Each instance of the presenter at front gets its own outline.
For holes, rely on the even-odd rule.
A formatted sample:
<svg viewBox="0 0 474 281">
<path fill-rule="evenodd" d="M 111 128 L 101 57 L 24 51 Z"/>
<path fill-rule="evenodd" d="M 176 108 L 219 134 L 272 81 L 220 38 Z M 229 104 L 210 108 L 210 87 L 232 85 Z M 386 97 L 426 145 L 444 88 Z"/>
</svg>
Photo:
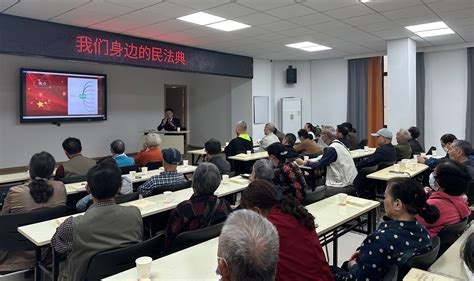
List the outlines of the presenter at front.
<svg viewBox="0 0 474 281">
<path fill-rule="evenodd" d="M 166 131 L 177 131 L 181 126 L 180 121 L 178 118 L 174 118 L 173 115 L 173 109 L 169 108 L 166 108 L 165 111 L 165 116 L 162 120 L 161 124 L 158 126 L 158 130 L 160 131 L 164 129 Z"/>
</svg>

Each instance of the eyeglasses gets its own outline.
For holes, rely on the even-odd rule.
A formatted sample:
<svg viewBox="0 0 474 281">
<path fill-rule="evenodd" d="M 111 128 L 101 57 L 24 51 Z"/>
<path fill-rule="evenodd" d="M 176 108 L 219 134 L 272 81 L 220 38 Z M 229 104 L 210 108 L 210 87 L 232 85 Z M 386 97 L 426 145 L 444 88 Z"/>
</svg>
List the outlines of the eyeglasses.
<svg viewBox="0 0 474 281">
<path fill-rule="evenodd" d="M 218 256 L 217 259 L 219 263 L 219 260 L 223 260 L 227 268 L 228 266 L 226 259 Z M 221 275 L 220 268 L 219 270 L 219 265 L 218 265 L 215 272 L 216 272 L 217 275 Z"/>
</svg>

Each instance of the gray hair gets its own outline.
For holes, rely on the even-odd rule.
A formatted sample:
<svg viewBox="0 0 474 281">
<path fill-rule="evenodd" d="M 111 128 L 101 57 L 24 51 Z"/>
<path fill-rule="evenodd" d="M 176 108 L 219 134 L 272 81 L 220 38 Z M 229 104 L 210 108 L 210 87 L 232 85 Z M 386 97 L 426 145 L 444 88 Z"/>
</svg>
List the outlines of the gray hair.
<svg viewBox="0 0 474 281">
<path fill-rule="evenodd" d="M 399 137 L 401 142 L 404 143 L 408 142 L 411 138 L 411 136 L 410 132 L 406 129 L 401 129 L 397 132 L 399 133 Z"/>
<path fill-rule="evenodd" d="M 244 121 L 238 121 L 236 125 L 236 128 L 238 128 L 243 131 L 246 131 L 247 129 L 247 123 Z"/>
<path fill-rule="evenodd" d="M 270 130 L 270 132 L 274 132 L 275 126 L 271 123 L 266 123 L 265 126 L 265 128 Z"/>
<path fill-rule="evenodd" d="M 459 149 L 463 152 L 464 156 L 468 157 L 471 155 L 472 151 L 472 147 L 470 143 L 468 141 L 462 140 L 457 139 L 452 142 L 451 146 L 455 148 Z"/>
<path fill-rule="evenodd" d="M 221 175 L 219 170 L 216 165 L 208 162 L 200 163 L 193 175 L 192 185 L 195 192 L 201 195 L 213 195 L 219 186 L 221 182 Z"/>
<path fill-rule="evenodd" d="M 146 135 L 145 136 L 145 143 L 147 147 L 158 147 L 161 142 L 161 138 L 159 135 L 159 134 L 154 133 L 150 133 Z"/>
<path fill-rule="evenodd" d="M 321 134 L 325 134 L 326 135 L 332 140 L 336 139 L 336 129 L 334 127 L 330 126 L 324 126 L 323 130 L 322 128 Z"/>
<path fill-rule="evenodd" d="M 255 172 L 255 179 L 261 179 L 265 180 L 272 181 L 274 176 L 273 164 L 267 159 L 258 159 L 254 164 L 251 170 Z"/>
<path fill-rule="evenodd" d="M 274 280 L 279 253 L 279 239 L 278 234 L 274 226 L 266 219 L 254 211 L 244 210 L 235 211 L 229 215 L 223 227 L 219 238 L 218 247 L 218 253 L 219 257 L 225 259 L 228 267 L 231 281 L 267 281 Z"/>
</svg>

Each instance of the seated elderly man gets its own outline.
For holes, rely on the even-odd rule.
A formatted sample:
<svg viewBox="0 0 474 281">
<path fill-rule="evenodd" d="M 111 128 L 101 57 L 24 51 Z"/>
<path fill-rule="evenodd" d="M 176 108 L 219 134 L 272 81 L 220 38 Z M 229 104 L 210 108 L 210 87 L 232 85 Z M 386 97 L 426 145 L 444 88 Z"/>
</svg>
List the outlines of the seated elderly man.
<svg viewBox="0 0 474 281">
<path fill-rule="evenodd" d="M 219 198 L 214 194 L 221 182 L 221 176 L 217 167 L 213 163 L 204 162 L 199 165 L 194 173 L 192 182 L 193 194 L 190 199 L 182 202 L 172 211 L 165 232 L 165 251 L 169 251 L 176 236 L 182 232 L 203 228 L 225 221 L 231 210 L 230 204 L 224 198 Z"/>
<path fill-rule="evenodd" d="M 238 210 L 229 215 L 220 234 L 218 245 L 218 270 L 220 273 L 223 281 L 249 281 L 247 280 L 270 281 L 275 280 L 275 277 L 279 254 L 279 238 L 276 228 L 267 219 L 253 211 L 247 210 Z"/>
<path fill-rule="evenodd" d="M 251 137 L 247 133 L 247 125 L 245 121 L 240 121 L 236 124 L 235 131 L 237 137 L 231 140 L 227 146 L 225 147 L 225 151 L 226 157 L 228 157 L 236 155 L 240 153 L 244 153 L 248 150 L 253 150 L 253 141 Z"/>
<path fill-rule="evenodd" d="M 470 143 L 464 140 L 454 140 L 451 145 L 448 151 L 449 159 L 453 160 L 462 164 L 467 167 L 469 173 L 472 179 L 474 180 L 474 159 L 472 156 L 471 158 L 472 151 L 472 147 Z"/>
<path fill-rule="evenodd" d="M 222 175 L 225 174 L 229 174 L 231 171 L 231 167 L 230 163 L 221 156 L 221 143 L 216 139 L 210 139 L 205 143 L 204 147 L 206 154 L 207 161 L 216 165 Z"/>
<path fill-rule="evenodd" d="M 280 142 L 279 138 L 274 134 L 274 130 L 275 128 L 273 124 L 269 123 L 267 123 L 264 128 L 264 132 L 265 136 L 260 140 L 260 150 L 266 150 L 269 145 L 276 142 Z"/>
<path fill-rule="evenodd" d="M 163 165 L 164 171 L 157 175 L 153 176 L 149 179 L 142 185 L 138 189 L 139 193 L 144 197 L 152 196 L 154 190 L 164 186 L 173 185 L 181 183 L 187 181 L 183 174 L 177 171 L 177 167 L 181 160 L 181 153 L 177 149 L 173 148 L 163 149 Z"/>
<path fill-rule="evenodd" d="M 155 133 L 148 133 L 145 137 L 143 148 L 135 157 L 135 162 L 137 166 L 142 167 L 146 166 L 148 163 L 155 162 L 163 161 L 163 157 L 161 152 L 159 148 L 159 144 L 161 143 L 161 139 L 159 135 Z"/>
<path fill-rule="evenodd" d="M 82 148 L 81 141 L 76 138 L 69 137 L 63 141 L 62 146 L 66 155 L 69 160 L 64 162 L 58 166 L 55 175 L 55 179 L 68 178 L 74 177 L 85 176 L 91 167 L 92 168 L 96 163 L 95 160 L 88 158 L 82 155 Z"/>
<path fill-rule="evenodd" d="M 336 129 L 327 125 L 322 131 L 321 136 L 322 140 L 329 146 L 324 151 L 322 158 L 319 161 L 313 162 L 309 160 L 305 161 L 298 159 L 295 161 L 300 165 L 308 166 L 316 170 L 326 169 L 326 180 L 325 185 L 327 186 L 326 197 L 329 197 L 338 193 L 354 194 L 355 192 L 353 185 L 353 181 L 357 175 L 357 170 L 349 150 L 341 141 L 336 139 Z"/>
<path fill-rule="evenodd" d="M 136 164 L 135 163 L 134 158 L 130 157 L 125 154 L 125 145 L 123 141 L 121 140 L 114 140 L 110 145 L 110 150 L 112 154 L 112 156 L 115 160 L 119 168 L 122 167 L 132 166 Z"/>
<path fill-rule="evenodd" d="M 383 128 L 374 133 L 370 135 L 377 137 L 376 141 L 378 146 L 375 152 L 370 156 L 368 158 L 361 161 L 357 164 L 357 169 L 359 170 L 363 168 L 368 167 L 374 166 L 384 162 L 396 162 L 396 151 L 394 147 L 391 142 L 393 136 L 391 130 L 390 132 L 387 128 Z"/>
<path fill-rule="evenodd" d="M 396 136 L 397 144 L 395 147 L 397 159 L 397 161 L 399 161 L 403 159 L 408 159 L 412 158 L 412 152 L 411 147 L 409 143 L 409 141 L 411 138 L 411 136 L 408 130 L 404 129 L 400 129 L 397 133 Z"/>
<path fill-rule="evenodd" d="M 277 198 L 280 199 L 283 197 L 283 191 L 280 185 L 275 185 L 273 181 L 274 175 L 273 163 L 268 159 L 258 159 L 254 164 L 252 168 L 252 172 L 250 176 L 250 181 L 253 181 L 259 179 L 268 181 L 272 183 L 275 187 L 277 194 Z"/>
</svg>

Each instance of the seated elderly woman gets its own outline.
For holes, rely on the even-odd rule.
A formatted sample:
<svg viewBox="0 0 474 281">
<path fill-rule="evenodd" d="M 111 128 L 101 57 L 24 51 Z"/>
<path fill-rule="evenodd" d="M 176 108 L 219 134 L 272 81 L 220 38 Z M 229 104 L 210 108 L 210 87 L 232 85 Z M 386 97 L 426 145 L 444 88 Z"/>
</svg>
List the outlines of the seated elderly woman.
<svg viewBox="0 0 474 281">
<path fill-rule="evenodd" d="M 412 152 L 411 147 L 409 143 L 409 141 L 411 138 L 411 136 L 408 130 L 404 129 L 400 129 L 397 133 L 396 136 L 397 144 L 395 147 L 397 157 L 397 161 L 399 161 L 402 159 L 408 159 L 412 158 Z"/>
<path fill-rule="evenodd" d="M 161 139 L 159 135 L 155 133 L 148 133 L 145 137 L 143 148 L 135 157 L 134 159 L 137 166 L 142 167 L 151 162 L 163 161 L 163 157 L 159 148 L 159 144 L 161 143 Z"/>
<path fill-rule="evenodd" d="M 417 254 L 426 252 L 430 250 L 432 245 L 431 238 L 425 227 L 416 221 L 415 216 L 418 214 L 423 217 L 426 221 L 434 222 L 439 215 L 438 210 L 432 206 L 428 205 L 426 201 L 426 194 L 422 187 L 414 180 L 410 178 L 395 178 L 388 181 L 385 193 L 384 205 L 387 215 L 391 220 L 381 223 L 376 231 L 368 235 L 361 245 L 351 257 L 348 261 L 344 263 L 342 269 L 334 269 L 335 277 L 336 280 L 382 280 L 383 277 L 393 265 L 401 265 L 407 262 L 408 259 Z"/>
<path fill-rule="evenodd" d="M 272 143 L 267 149 L 269 155 L 269 159 L 272 161 L 274 168 L 274 174 L 273 183 L 281 187 L 284 195 L 290 194 L 301 202 L 304 198 L 306 194 L 307 184 L 304 178 L 304 176 L 301 170 L 295 163 L 288 161 L 288 152 L 282 143 Z"/>
<path fill-rule="evenodd" d="M 458 223 L 463 219 L 467 217 L 472 213 L 465 198 L 460 195 L 465 194 L 470 184 L 471 178 L 466 168 L 463 164 L 447 159 L 440 162 L 436 167 L 432 174 L 434 178 L 434 188 L 436 191 L 431 194 L 427 201 L 431 205 L 435 206 L 439 210 L 440 214 L 439 218 L 434 222 L 430 223 L 426 222 L 422 217 L 417 216 L 417 221 L 425 226 L 432 237 L 437 236 L 441 229 L 448 225 Z"/>
<path fill-rule="evenodd" d="M 23 213 L 37 210 L 45 208 L 50 208 L 65 205 L 66 201 L 66 191 L 63 182 L 52 180 L 54 168 L 56 163 L 51 153 L 43 152 L 34 154 L 30 160 L 29 167 L 30 180 L 23 184 L 11 187 L 5 198 L 3 208 L 0 214 L 19 213 Z M 34 267 L 35 261 L 34 251 L 26 252 L 7 252 L 0 250 L 0 272 L 5 271 L 15 271 Z"/>
<path fill-rule="evenodd" d="M 333 280 L 333 278 L 320 243 L 317 233 L 313 215 L 293 197 L 284 197 L 281 201 L 277 197 L 274 186 L 270 182 L 263 180 L 255 180 L 242 192 L 241 203 L 241 208 L 250 209 L 260 214 L 268 219 L 277 229 L 280 240 L 279 258 L 275 281 L 286 280 Z"/>
<path fill-rule="evenodd" d="M 275 187 L 276 192 L 277 194 L 277 198 L 280 200 L 283 196 L 283 192 L 281 186 L 277 185 L 274 185 L 273 182 L 274 174 L 273 165 L 271 161 L 267 159 L 258 159 L 254 164 L 252 168 L 252 172 L 249 178 L 251 182 L 258 179 L 263 180 L 265 180 L 272 183 Z"/>
<path fill-rule="evenodd" d="M 207 227 L 224 221 L 231 210 L 230 204 L 224 199 L 214 195 L 221 182 L 221 175 L 217 167 L 213 163 L 204 162 L 198 166 L 193 175 L 192 187 L 194 192 L 190 199 L 182 202 L 172 211 L 165 232 L 165 251 L 169 251 L 172 244 L 177 235 L 182 232 L 194 230 Z"/>
</svg>

